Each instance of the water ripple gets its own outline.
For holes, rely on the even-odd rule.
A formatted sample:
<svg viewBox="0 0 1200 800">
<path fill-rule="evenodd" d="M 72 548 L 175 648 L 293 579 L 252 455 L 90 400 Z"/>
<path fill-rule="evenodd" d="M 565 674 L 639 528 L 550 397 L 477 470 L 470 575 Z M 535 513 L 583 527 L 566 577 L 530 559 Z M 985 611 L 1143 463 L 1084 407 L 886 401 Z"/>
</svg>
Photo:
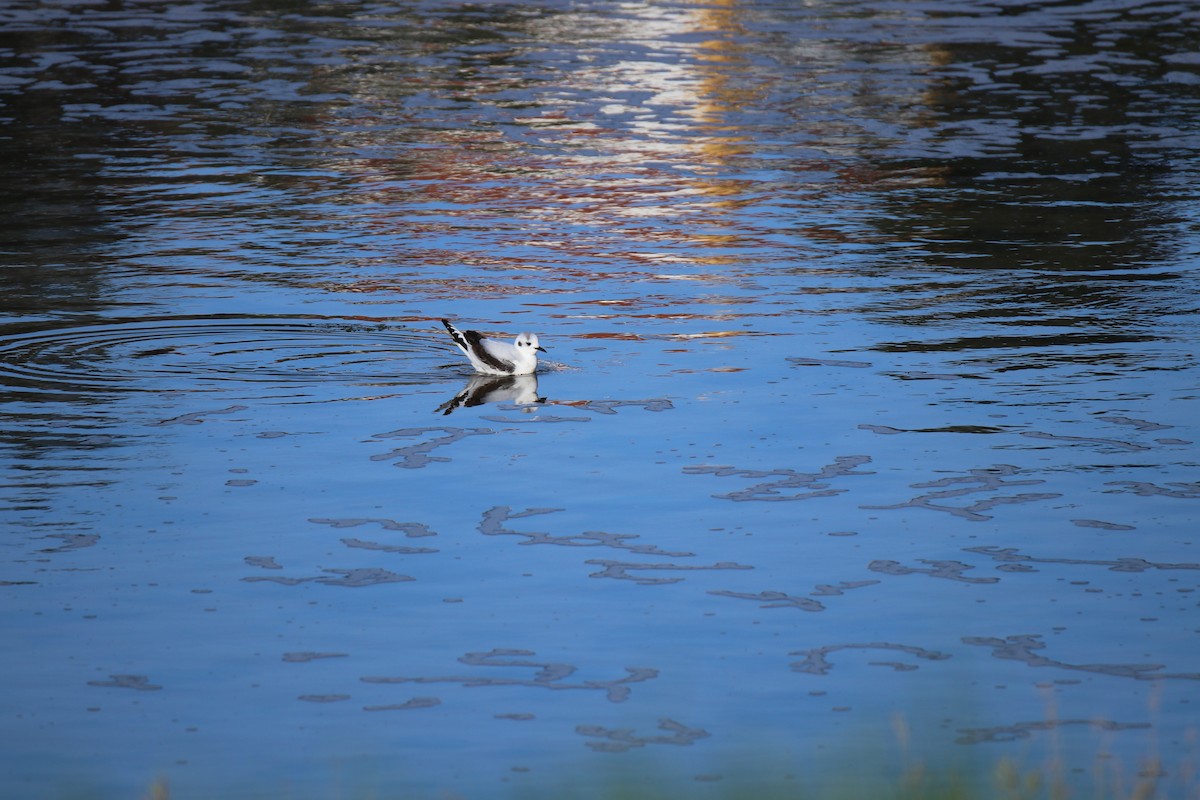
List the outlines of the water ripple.
<svg viewBox="0 0 1200 800">
<path fill-rule="evenodd" d="M 334 383 L 357 385 L 391 385 L 429 382 L 432 372 L 444 363 L 445 349 L 431 337 L 386 327 L 319 317 L 175 317 L 47 327 L 0 335 L 0 381 L 17 392 L 79 395 L 95 393 L 174 390 L 217 391 L 241 384 L 267 384 L 273 387 L 297 388 Z"/>
</svg>

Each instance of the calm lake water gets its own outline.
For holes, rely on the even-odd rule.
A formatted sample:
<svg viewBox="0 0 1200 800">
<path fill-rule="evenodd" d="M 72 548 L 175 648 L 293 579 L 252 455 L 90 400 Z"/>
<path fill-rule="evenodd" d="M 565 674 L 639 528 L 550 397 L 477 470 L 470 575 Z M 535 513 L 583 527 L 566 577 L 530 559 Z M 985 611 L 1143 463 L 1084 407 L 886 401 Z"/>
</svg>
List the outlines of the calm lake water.
<svg viewBox="0 0 1200 800">
<path fill-rule="evenodd" d="M 1087 797 L 1127 796 L 1139 782 L 1163 798 L 1200 797 L 1200 458 L 1200 12 L 1194 4 L 1135 0 L 1045 3 L 969 0 L 442 3 L 10 0 L 0 5 L 0 528 L 0 742 L 0 795 L 25 798 L 603 797 L 627 779 L 682 797 L 761 796 L 766 789 L 824 792 L 897 783 L 915 765 L 989 778 L 1002 762 Z M 537 376 L 514 382 L 474 381 L 440 319 L 499 336 L 535 331 L 548 351 Z"/>
</svg>

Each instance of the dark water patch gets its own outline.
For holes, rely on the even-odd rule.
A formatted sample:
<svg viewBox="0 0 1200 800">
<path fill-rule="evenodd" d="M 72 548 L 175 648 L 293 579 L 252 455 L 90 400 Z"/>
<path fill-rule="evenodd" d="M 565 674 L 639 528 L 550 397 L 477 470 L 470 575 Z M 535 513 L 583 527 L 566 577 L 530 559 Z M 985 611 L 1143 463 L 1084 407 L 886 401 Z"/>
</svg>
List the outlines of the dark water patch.
<svg viewBox="0 0 1200 800">
<path fill-rule="evenodd" d="M 1034 431 L 1027 431 L 1020 434 L 1024 437 L 1058 442 L 1075 443 L 1098 445 L 1109 450 L 1137 452 L 1150 450 L 1152 448 L 1142 445 L 1113 439 L 1056 434 Z"/>
<path fill-rule="evenodd" d="M 310 518 L 309 522 L 326 525 L 340 529 L 355 527 L 370 524 L 380 525 L 384 530 L 403 532 L 407 538 L 422 538 L 438 535 L 425 524 L 412 522 L 400 522 L 384 518 Z M 398 554 L 430 554 L 439 552 L 437 548 L 417 547 L 365 540 L 353 537 L 340 539 L 346 547 Z"/>
<path fill-rule="evenodd" d="M 163 686 L 150 683 L 147 676 L 128 674 L 115 674 L 110 676 L 110 681 L 87 681 L 88 685 L 97 687 L 130 689 L 138 691 L 156 691 L 161 690 Z"/>
<path fill-rule="evenodd" d="M 245 556 L 244 561 L 247 565 L 264 569 L 278 570 L 283 568 L 273 556 Z"/>
<path fill-rule="evenodd" d="M 58 539 L 64 542 L 57 546 L 40 550 L 41 553 L 60 553 L 95 546 L 102 537 L 98 534 L 84 534 L 50 534 L 47 538 Z"/>
<path fill-rule="evenodd" d="M 412 547 L 375 542 L 354 538 L 344 538 L 340 541 L 349 548 L 363 549 L 389 553 L 408 554 L 428 554 L 440 552 L 435 548 Z"/>
<path fill-rule="evenodd" d="M 486 535 L 509 534 L 519 533 L 503 527 L 504 523 L 509 520 L 525 518 L 564 511 L 562 508 L 530 508 L 515 513 L 509 506 L 497 506 L 484 512 L 483 518 L 479 526 L 480 532 Z"/>
<path fill-rule="evenodd" d="M 755 484 L 745 489 L 730 493 L 713 495 L 718 498 L 739 501 L 765 501 L 770 502 L 804 500 L 836 496 L 849 490 L 829 488 L 828 481 L 839 477 L 870 475 L 875 473 L 868 471 L 859 471 L 855 468 L 871 462 L 870 456 L 839 456 L 830 464 L 813 473 L 805 473 L 786 468 L 765 471 L 744 469 L 727 466 L 692 466 L 683 468 L 684 474 L 710 474 L 718 477 L 763 478 L 778 478 Z M 807 488 L 809 492 L 790 494 L 781 494 L 780 489 Z"/>
<path fill-rule="evenodd" d="M 1141 431 L 1156 431 L 1169 429 L 1175 426 L 1118 415 L 1097 415 L 1097 419 L 1115 424 L 1132 426 Z"/>
<path fill-rule="evenodd" d="M 345 694 L 313 694 L 301 695 L 296 698 L 302 701 L 313 703 L 329 703 L 342 702 L 351 699 L 351 695 Z"/>
<path fill-rule="evenodd" d="M 517 512 L 506 506 L 497 506 L 485 511 L 477 529 L 484 535 L 509 535 L 525 537 L 524 545 L 546 544 L 573 547 L 607 547 L 629 551 L 645 555 L 660 555 L 668 557 L 693 557 L 693 552 L 663 550 L 653 544 L 633 543 L 630 541 L 641 538 L 639 534 L 616 534 L 599 531 L 585 531 L 577 534 L 555 535 L 548 532 L 530 532 L 513 530 L 505 526 L 508 521 L 532 516 L 558 512 L 565 509 L 543 508 L 532 508 Z"/>
<path fill-rule="evenodd" d="M 911 370 L 900 372 L 888 372 L 884 374 L 903 380 L 928 380 L 947 381 L 970 380 L 987 380 L 988 376 L 976 374 L 946 373 L 935 373 L 919 370 Z"/>
<path fill-rule="evenodd" d="M 895 435 L 905 433 L 911 431 L 890 426 L 871 424 L 860 424 L 856 427 L 860 429 L 883 435 Z"/>
<path fill-rule="evenodd" d="M 1104 484 L 1110 486 L 1127 487 L 1126 491 L 1145 497 L 1158 496 L 1182 499 L 1200 499 L 1200 482 L 1168 482 L 1165 487 L 1150 482 L 1138 481 L 1114 481 Z"/>
<path fill-rule="evenodd" d="M 1006 429 L 1002 427 L 974 425 L 951 425 L 938 427 L 918 428 L 897 428 L 890 426 L 871 424 L 859 424 L 857 428 L 883 435 L 895 435 L 905 433 L 943 433 L 990 434 L 1004 433 Z"/>
<path fill-rule="evenodd" d="M 247 410 L 249 406 L 239 405 L 232 405 L 224 408 L 202 411 L 189 412 L 178 416 L 158 421 L 150 424 L 158 426 L 181 425 L 198 425 L 203 423 L 211 416 L 232 414 Z"/>
<path fill-rule="evenodd" d="M 994 637 L 962 637 L 963 644 L 992 647 L 992 656 L 998 659 L 1020 661 L 1031 667 L 1045 667 L 1142 680 L 1164 680 L 1168 679 L 1191 680 L 1200 680 L 1200 673 L 1162 673 L 1166 665 L 1156 664 L 1073 664 L 1049 658 L 1036 652 L 1047 648 L 1040 635 L 1022 634 L 1002 638 Z"/>
<path fill-rule="evenodd" d="M 928 564 L 927 568 L 902 566 L 899 562 L 888 560 L 877 560 L 870 562 L 867 568 L 874 572 L 891 575 L 898 575 L 923 574 L 932 577 L 976 584 L 991 584 L 998 583 L 1000 579 L 995 577 L 971 577 L 964 574 L 976 567 L 959 561 L 947 560 L 918 559 L 919 563 Z"/>
<path fill-rule="evenodd" d="M 301 651 L 295 652 L 287 652 L 282 655 L 281 660 L 288 663 L 306 663 L 317 660 L 333 658 L 343 658 L 349 655 L 345 653 L 331 652 Z"/>
<path fill-rule="evenodd" d="M 442 701 L 438 697 L 424 696 L 418 696 L 399 704 L 364 706 L 362 710 L 370 712 L 386 711 L 409 710 L 431 708 L 441 705 Z"/>
<path fill-rule="evenodd" d="M 829 654 L 846 650 L 881 650 L 889 652 L 902 652 L 923 660 L 939 661 L 951 658 L 949 654 L 910 645 L 884 642 L 875 642 L 871 643 L 830 645 L 790 653 L 790 655 L 801 655 L 805 658 L 790 665 L 793 671 L 816 675 L 825 675 L 834 667 L 828 658 Z M 900 665 L 895 662 L 867 662 L 873 665 L 889 666 L 895 671 L 908 671 L 899 669 Z"/>
<path fill-rule="evenodd" d="M 1103 719 L 1053 719 L 1025 722 L 1018 722 L 1010 725 L 981 728 L 958 728 L 959 737 L 954 740 L 957 744 L 1003 743 L 1023 740 L 1031 737 L 1034 732 L 1050 731 L 1069 726 L 1089 727 L 1099 731 L 1150 730 L 1153 726 L 1149 723 L 1124 723 Z"/>
<path fill-rule="evenodd" d="M 598 414 L 607 415 L 615 415 L 620 408 L 639 408 L 651 412 L 658 412 L 671 410 L 675 407 L 671 400 L 664 398 L 652 398 L 644 400 L 593 400 L 570 402 L 560 401 L 560 404 L 568 405 Z"/>
<path fill-rule="evenodd" d="M 328 525 L 339 529 L 356 527 L 369 524 L 377 524 L 386 530 L 402 532 L 409 538 L 422 538 L 438 535 L 425 524 L 417 522 L 400 522 L 385 518 L 309 518 L 309 522 L 316 524 Z"/>
<path fill-rule="evenodd" d="M 428 455 L 434 450 L 453 444 L 472 436 L 494 434 L 493 430 L 486 428 L 457 428 L 442 426 L 405 428 L 389 432 L 374 434 L 369 441 L 375 441 L 394 438 L 407 438 L 420 436 L 437 431 L 442 431 L 445 435 L 430 438 L 424 441 L 371 456 L 371 461 L 395 461 L 394 466 L 409 469 L 423 468 L 432 463 L 445 463 L 450 461 L 448 457 Z"/>
<path fill-rule="evenodd" d="M 1131 531 L 1137 528 L 1134 526 L 1092 519 L 1072 519 L 1071 523 L 1079 527 L 1090 528 L 1113 531 Z"/>
<path fill-rule="evenodd" d="M 669 571 L 749 570 L 755 567 L 731 562 L 719 562 L 709 565 L 697 565 L 666 563 L 637 563 L 598 559 L 589 559 L 585 564 L 601 566 L 602 570 L 589 574 L 593 578 L 609 578 L 632 581 L 644 585 L 659 585 L 683 582 L 684 577 L 649 577 L 639 573 Z"/>
<path fill-rule="evenodd" d="M 1015 564 L 1027 565 L 1038 563 L 1105 567 L 1110 571 L 1117 572 L 1136 573 L 1151 570 L 1200 570 L 1200 563 L 1160 563 L 1134 557 L 1126 557 L 1110 560 L 1034 556 L 1020 553 L 1018 549 L 993 546 L 965 547 L 966 551 L 987 556 L 1006 565 Z"/>
<path fill-rule="evenodd" d="M 819 584 L 806 596 L 794 596 L 781 591 L 769 590 L 758 592 L 740 592 L 729 590 L 709 590 L 707 594 L 759 602 L 762 609 L 790 608 L 812 612 L 820 612 L 826 610 L 826 605 L 812 597 L 830 597 L 843 596 L 847 591 L 879 584 L 879 580 L 865 580 L 863 581 L 843 581 L 836 584 Z"/>
<path fill-rule="evenodd" d="M 1125 345 L 1148 344 L 1158 340 L 1155 336 L 1139 334 L 1117 335 L 1094 331 L 1087 333 L 1031 333 L 1023 335 L 964 337 L 941 341 L 917 340 L 878 344 L 875 349 L 889 353 L 954 353 L 965 359 L 975 351 L 990 354 L 997 373 L 1047 368 L 1057 363 L 1112 361 L 1118 364 L 1143 360 L 1139 354 L 1132 352 L 1089 354 L 1089 345 Z M 1000 353 L 1006 353 L 1003 361 L 996 356 Z"/>
<path fill-rule="evenodd" d="M 524 686 L 557 690 L 592 690 L 604 692 L 609 702 L 622 702 L 629 697 L 631 690 L 629 685 L 657 678 L 659 670 L 651 668 L 625 667 L 625 677 L 606 680 L 587 680 L 571 683 L 565 681 L 579 670 L 577 666 L 564 663 L 531 660 L 525 657 L 537 655 L 532 650 L 497 648 L 490 651 L 468 653 L 458 659 L 463 665 L 483 667 L 513 667 L 534 670 L 533 677 L 527 679 L 473 675 L 469 676 L 417 677 L 366 676 L 361 678 L 362 682 L 374 684 L 427 683 L 457 683 L 467 687 L 492 686 Z"/>
<path fill-rule="evenodd" d="M 737 592 L 730 590 L 709 590 L 708 594 L 719 596 L 750 600 L 761 603 L 760 608 L 768 609 L 781 608 L 793 608 L 805 611 L 816 612 L 824 611 L 825 607 L 822 603 L 807 597 L 798 597 L 789 595 L 785 592 L 770 590 L 754 593 Z"/>
<path fill-rule="evenodd" d="M 709 732 L 699 728 L 693 728 L 668 718 L 664 718 L 659 721 L 658 730 L 668 732 L 664 734 L 637 735 L 631 728 L 609 728 L 597 725 L 579 725 L 574 729 L 579 735 L 600 740 L 584 742 L 588 747 L 599 752 L 625 752 L 631 749 L 660 744 L 683 746 L 690 745 L 697 741 L 712 736 Z"/>
<path fill-rule="evenodd" d="M 396 573 L 382 568 L 355 568 L 345 569 L 331 568 L 322 570 L 326 575 L 303 577 L 265 576 L 254 576 L 244 577 L 240 580 L 247 582 L 270 582 L 288 586 L 293 586 L 313 582 L 324 585 L 357 588 L 414 581 L 413 577 Z M 335 574 L 342 577 L 329 577 Z"/>
<path fill-rule="evenodd" d="M 861 580 L 859 581 L 842 581 L 835 585 L 827 584 L 820 584 L 815 587 L 812 596 L 842 596 L 846 591 L 861 588 L 878 584 L 881 581 L 873 580 Z"/>
<path fill-rule="evenodd" d="M 798 366 L 827 366 L 843 368 L 869 368 L 873 366 L 872 362 L 848 360 L 830 359 L 825 359 L 806 357 L 787 357 L 786 360 Z"/>
<path fill-rule="evenodd" d="M 1004 490 L 1017 486 L 1039 485 L 1046 482 L 1040 479 L 1009 480 L 1024 471 L 1014 465 L 997 465 L 989 468 L 970 469 L 967 476 L 949 477 L 927 482 L 912 484 L 912 488 L 937 488 L 967 484 L 963 487 L 922 494 L 906 502 L 888 505 L 864 505 L 859 507 L 866 509 L 891 510 L 906 508 L 921 508 L 948 513 L 970 521 L 985 521 L 992 517 L 982 513 L 1002 505 L 1040 501 L 1061 497 L 1060 493 L 1021 493 L 978 500 L 966 506 L 955 506 L 940 501 L 959 497 L 978 492 Z"/>
<path fill-rule="evenodd" d="M 918 669 L 917 665 L 903 662 L 887 661 L 873 661 L 868 664 L 875 666 L 887 667 L 891 669 L 895 672 L 912 672 Z"/>
</svg>

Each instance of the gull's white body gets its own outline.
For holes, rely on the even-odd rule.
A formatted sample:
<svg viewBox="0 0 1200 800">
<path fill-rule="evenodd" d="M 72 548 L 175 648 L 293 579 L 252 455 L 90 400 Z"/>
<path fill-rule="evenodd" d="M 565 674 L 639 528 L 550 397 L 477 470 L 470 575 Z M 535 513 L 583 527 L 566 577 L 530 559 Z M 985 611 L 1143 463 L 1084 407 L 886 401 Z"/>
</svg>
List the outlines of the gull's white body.
<svg viewBox="0 0 1200 800">
<path fill-rule="evenodd" d="M 486 375 L 526 375 L 534 373 L 537 367 L 537 351 L 546 352 L 539 345 L 538 336 L 530 333 L 519 333 L 512 344 L 486 338 L 474 330 L 460 331 L 444 318 L 443 323 L 457 347 L 466 355 L 476 372 Z"/>
</svg>

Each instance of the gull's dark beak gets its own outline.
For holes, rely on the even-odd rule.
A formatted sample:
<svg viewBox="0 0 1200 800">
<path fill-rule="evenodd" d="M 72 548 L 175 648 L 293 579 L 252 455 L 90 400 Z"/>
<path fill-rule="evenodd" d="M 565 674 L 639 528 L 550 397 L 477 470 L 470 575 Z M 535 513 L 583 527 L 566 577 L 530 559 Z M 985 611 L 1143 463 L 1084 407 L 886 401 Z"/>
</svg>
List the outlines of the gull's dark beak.
<svg viewBox="0 0 1200 800">
<path fill-rule="evenodd" d="M 535 349 L 542 352 L 547 352 L 545 348 L 540 346 Z"/>
</svg>

